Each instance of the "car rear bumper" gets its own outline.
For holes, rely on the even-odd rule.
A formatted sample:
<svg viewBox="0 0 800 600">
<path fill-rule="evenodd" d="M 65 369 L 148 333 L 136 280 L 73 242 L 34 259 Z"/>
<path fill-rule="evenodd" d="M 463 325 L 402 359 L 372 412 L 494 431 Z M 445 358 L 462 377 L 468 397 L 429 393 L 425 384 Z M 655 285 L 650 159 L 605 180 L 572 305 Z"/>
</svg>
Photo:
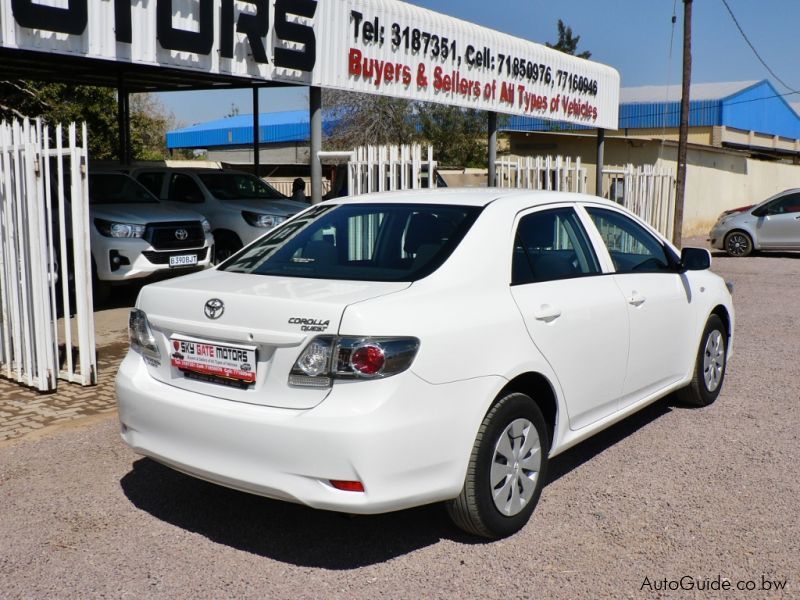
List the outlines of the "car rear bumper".
<svg viewBox="0 0 800 600">
<path fill-rule="evenodd" d="M 499 377 L 487 377 L 433 386 L 410 372 L 383 380 L 336 383 L 323 403 L 310 410 L 295 410 L 241 403 L 182 390 L 150 378 L 140 356 L 131 351 L 119 369 L 116 385 L 123 440 L 137 452 L 193 476 L 239 490 L 323 509 L 365 514 L 388 512 L 456 497 L 463 485 L 468 459 L 488 401 L 504 381 Z M 338 491 L 329 480 L 362 481 L 365 492 Z"/>
</svg>

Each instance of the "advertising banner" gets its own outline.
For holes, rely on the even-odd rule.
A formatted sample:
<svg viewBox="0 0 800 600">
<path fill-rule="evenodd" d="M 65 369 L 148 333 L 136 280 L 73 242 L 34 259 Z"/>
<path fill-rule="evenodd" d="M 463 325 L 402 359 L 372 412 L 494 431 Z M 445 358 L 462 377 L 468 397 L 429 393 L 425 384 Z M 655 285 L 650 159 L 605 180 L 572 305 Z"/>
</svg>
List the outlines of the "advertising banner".
<svg viewBox="0 0 800 600">
<path fill-rule="evenodd" d="M 617 129 L 620 74 L 609 66 L 570 56 L 534 43 L 396 0 L 152 0 L 143 3 L 121 0 L 0 0 L 0 46 L 4 47 L 237 76 L 248 79 L 311 85 L 530 116 L 609 129 Z"/>
</svg>

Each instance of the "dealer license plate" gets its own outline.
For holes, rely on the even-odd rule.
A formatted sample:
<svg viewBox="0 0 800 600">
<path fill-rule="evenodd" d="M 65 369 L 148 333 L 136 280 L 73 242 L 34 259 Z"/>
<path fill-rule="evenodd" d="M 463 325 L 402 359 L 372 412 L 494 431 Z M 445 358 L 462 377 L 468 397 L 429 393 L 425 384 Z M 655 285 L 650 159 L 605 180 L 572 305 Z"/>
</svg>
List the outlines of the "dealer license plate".
<svg viewBox="0 0 800 600">
<path fill-rule="evenodd" d="M 254 383 L 256 379 L 256 347 L 224 344 L 200 340 L 173 335 L 170 339 L 172 347 L 171 364 L 180 370 L 213 377 L 218 377 L 245 383 Z"/>
<path fill-rule="evenodd" d="M 197 254 L 190 254 L 186 255 L 175 255 L 169 257 L 169 267 L 176 267 L 196 265 L 198 262 L 198 258 Z"/>
</svg>

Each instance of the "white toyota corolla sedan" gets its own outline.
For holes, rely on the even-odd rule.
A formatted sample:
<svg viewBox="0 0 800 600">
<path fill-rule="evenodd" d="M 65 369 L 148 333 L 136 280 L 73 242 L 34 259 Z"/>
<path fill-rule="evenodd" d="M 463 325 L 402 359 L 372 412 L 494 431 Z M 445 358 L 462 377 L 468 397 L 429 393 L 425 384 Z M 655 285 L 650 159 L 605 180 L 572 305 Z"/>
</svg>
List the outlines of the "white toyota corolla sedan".
<svg viewBox="0 0 800 600">
<path fill-rule="evenodd" d="M 116 378 L 122 439 L 136 451 L 190 475 L 236 489 L 319 508 L 354 513 L 381 513 L 444 500 L 456 525 L 486 538 L 510 535 L 525 525 L 540 495 L 550 458 L 671 392 L 694 405 L 709 405 L 720 393 L 731 348 L 734 320 L 731 296 L 724 280 L 709 271 L 709 251 L 689 248 L 680 253 L 651 228 L 615 204 L 590 196 L 550 192 L 451 189 L 375 194 L 315 205 L 263 236 L 217 268 L 144 287 L 130 316 L 131 348 Z"/>
</svg>

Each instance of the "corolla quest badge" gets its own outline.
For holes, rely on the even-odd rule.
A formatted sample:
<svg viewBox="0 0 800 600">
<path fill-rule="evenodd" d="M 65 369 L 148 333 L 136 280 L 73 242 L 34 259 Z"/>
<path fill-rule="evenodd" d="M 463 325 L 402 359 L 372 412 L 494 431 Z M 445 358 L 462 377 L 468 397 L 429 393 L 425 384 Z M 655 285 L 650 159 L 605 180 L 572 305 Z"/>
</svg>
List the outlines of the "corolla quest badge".
<svg viewBox="0 0 800 600">
<path fill-rule="evenodd" d="M 182 228 L 180 228 L 175 231 L 175 236 L 177 240 L 183 241 L 187 239 L 189 235 L 187 230 Z"/>
<path fill-rule="evenodd" d="M 204 310 L 206 316 L 210 319 L 216 319 L 220 317 L 224 312 L 224 305 L 223 301 L 217 298 L 212 298 L 205 303 Z"/>
</svg>

